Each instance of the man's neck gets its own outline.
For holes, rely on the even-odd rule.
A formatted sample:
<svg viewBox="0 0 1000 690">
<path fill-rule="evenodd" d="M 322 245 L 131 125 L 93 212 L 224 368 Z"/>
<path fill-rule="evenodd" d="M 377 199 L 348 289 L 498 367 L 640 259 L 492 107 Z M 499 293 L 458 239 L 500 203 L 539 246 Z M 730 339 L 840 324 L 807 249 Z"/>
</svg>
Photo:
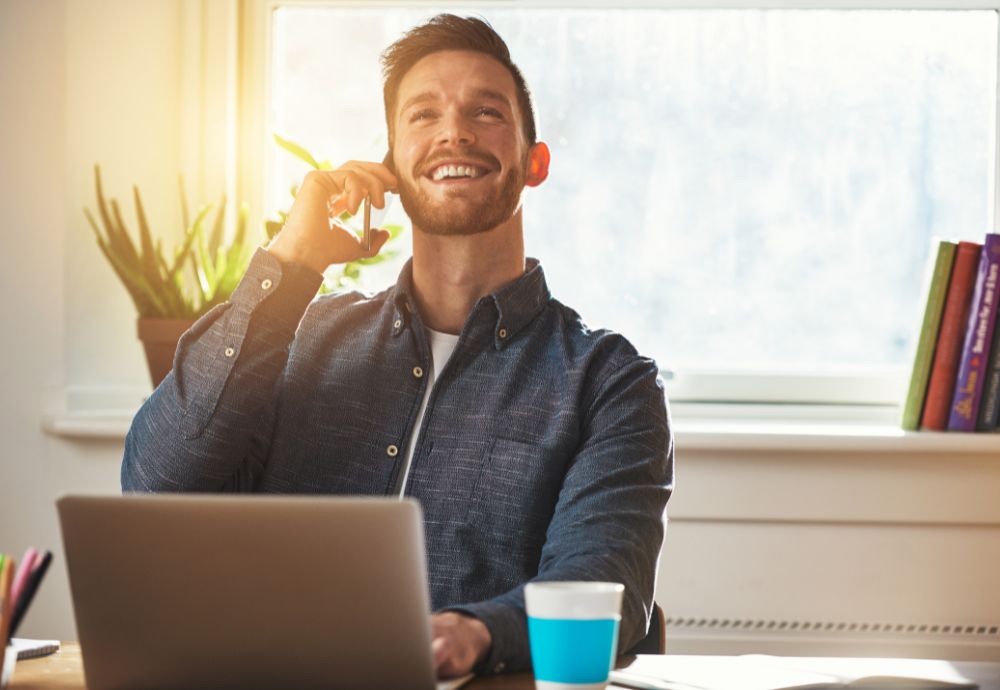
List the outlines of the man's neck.
<svg viewBox="0 0 1000 690">
<path fill-rule="evenodd" d="M 418 308 L 426 326 L 434 330 L 454 334 L 459 334 L 469 314 L 480 298 L 515 280 L 525 272 L 525 258 L 520 208 L 510 220 L 487 232 L 470 235 L 444 236 L 428 234 L 415 227 L 413 234 L 413 286 Z"/>
</svg>

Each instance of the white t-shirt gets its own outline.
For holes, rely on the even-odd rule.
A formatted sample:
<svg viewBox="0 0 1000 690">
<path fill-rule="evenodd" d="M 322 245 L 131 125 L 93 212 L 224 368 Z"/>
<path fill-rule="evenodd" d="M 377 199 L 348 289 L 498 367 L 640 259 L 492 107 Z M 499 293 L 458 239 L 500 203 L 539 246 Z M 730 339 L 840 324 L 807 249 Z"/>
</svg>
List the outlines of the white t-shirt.
<svg viewBox="0 0 1000 690">
<path fill-rule="evenodd" d="M 405 462 L 400 474 L 402 480 L 396 484 L 400 498 L 404 495 L 417 437 L 421 428 L 422 421 L 430 394 L 436 380 L 436 374 L 442 370 L 452 354 L 459 339 L 459 335 L 454 335 L 425 328 L 429 341 L 432 357 L 432 364 L 429 371 L 424 372 L 427 382 L 416 421 L 409 439 L 405 455 Z"/>
</svg>

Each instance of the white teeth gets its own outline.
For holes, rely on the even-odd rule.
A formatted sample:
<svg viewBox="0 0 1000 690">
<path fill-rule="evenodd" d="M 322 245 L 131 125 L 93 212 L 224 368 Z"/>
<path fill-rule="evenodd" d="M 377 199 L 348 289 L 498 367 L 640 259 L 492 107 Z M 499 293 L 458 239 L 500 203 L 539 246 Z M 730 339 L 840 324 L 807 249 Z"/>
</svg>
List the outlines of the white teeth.
<svg viewBox="0 0 1000 690">
<path fill-rule="evenodd" d="M 450 178 L 464 177 L 475 178 L 482 174 L 481 170 L 473 166 L 453 165 L 444 165 L 435 169 L 431 177 L 435 181 L 439 181 L 447 177 Z"/>
</svg>

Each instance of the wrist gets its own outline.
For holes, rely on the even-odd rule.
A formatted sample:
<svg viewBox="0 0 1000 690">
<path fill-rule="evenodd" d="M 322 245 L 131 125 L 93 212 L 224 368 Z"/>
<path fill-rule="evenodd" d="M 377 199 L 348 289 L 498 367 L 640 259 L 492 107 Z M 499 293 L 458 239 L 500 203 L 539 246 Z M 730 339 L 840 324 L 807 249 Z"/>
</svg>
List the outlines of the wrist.
<svg viewBox="0 0 1000 690">
<path fill-rule="evenodd" d="M 321 275 L 326 270 L 327 266 L 321 266 L 317 260 L 314 253 L 302 251 L 279 242 L 273 241 L 264 249 L 275 258 L 283 265 L 296 264 L 307 268 Z"/>
<path fill-rule="evenodd" d="M 492 636 L 488 627 L 483 621 L 476 617 L 459 614 L 464 616 L 467 620 L 471 637 L 475 646 L 476 654 L 475 665 L 479 665 L 488 657 L 492 644 Z"/>
</svg>

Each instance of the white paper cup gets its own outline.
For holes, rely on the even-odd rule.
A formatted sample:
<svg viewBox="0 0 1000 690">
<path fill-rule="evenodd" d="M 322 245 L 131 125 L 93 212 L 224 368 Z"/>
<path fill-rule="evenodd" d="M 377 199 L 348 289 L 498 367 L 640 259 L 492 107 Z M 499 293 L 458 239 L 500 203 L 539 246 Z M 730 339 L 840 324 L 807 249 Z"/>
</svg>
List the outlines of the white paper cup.
<svg viewBox="0 0 1000 690">
<path fill-rule="evenodd" d="M 525 587 L 525 599 L 536 690 L 604 690 L 614 663 L 617 648 L 621 607 L 624 585 L 617 583 L 576 581 L 528 583 Z"/>
</svg>

